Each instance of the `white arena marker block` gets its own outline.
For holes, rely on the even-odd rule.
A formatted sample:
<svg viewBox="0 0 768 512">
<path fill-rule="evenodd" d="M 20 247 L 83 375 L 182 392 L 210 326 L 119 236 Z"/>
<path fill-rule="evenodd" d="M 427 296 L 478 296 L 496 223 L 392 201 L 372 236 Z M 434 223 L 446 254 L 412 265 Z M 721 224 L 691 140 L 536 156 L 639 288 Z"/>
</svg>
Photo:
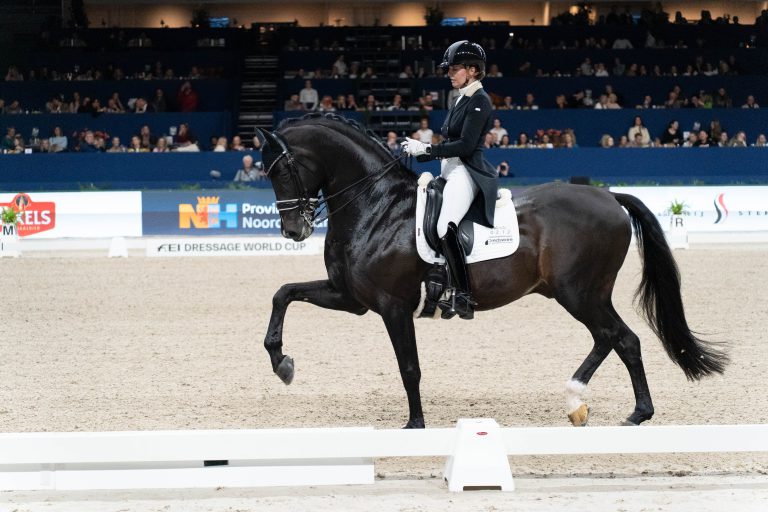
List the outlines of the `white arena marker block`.
<svg viewBox="0 0 768 512">
<path fill-rule="evenodd" d="M 10 225 L 0 224 L 0 258 L 5 257 L 18 257 L 22 254 L 19 245 L 19 238 L 16 225 Z"/>
<path fill-rule="evenodd" d="M 688 234 L 686 226 L 685 228 L 684 216 L 680 215 L 672 215 L 670 223 L 670 230 L 668 234 L 669 244 L 672 249 L 689 249 Z"/>
<path fill-rule="evenodd" d="M 128 258 L 128 253 L 126 241 L 125 237 L 113 237 L 111 243 L 108 255 L 109 258 L 120 257 Z"/>
<path fill-rule="evenodd" d="M 444 475 L 450 491 L 459 492 L 472 488 L 485 489 L 497 488 L 503 491 L 514 491 L 514 485 L 508 460 L 506 445 L 498 424 L 492 419 L 459 419 L 457 423 L 458 432 L 453 453 L 447 460 Z"/>
</svg>

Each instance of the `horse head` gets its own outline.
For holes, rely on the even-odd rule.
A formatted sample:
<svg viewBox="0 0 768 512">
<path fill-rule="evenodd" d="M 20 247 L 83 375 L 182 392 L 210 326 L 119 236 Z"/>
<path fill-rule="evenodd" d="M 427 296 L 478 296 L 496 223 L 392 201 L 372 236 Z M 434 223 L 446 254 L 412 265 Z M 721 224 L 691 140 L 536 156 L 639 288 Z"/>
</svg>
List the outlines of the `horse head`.
<svg viewBox="0 0 768 512">
<path fill-rule="evenodd" d="M 321 186 L 316 177 L 317 173 L 312 172 L 309 162 L 299 162 L 280 134 L 258 129 L 264 140 L 262 151 L 262 160 L 276 196 L 276 203 L 281 219 L 281 232 L 284 237 L 297 241 L 301 241 L 309 237 L 314 229 L 314 222 L 315 210 L 318 204 L 317 195 Z"/>
</svg>

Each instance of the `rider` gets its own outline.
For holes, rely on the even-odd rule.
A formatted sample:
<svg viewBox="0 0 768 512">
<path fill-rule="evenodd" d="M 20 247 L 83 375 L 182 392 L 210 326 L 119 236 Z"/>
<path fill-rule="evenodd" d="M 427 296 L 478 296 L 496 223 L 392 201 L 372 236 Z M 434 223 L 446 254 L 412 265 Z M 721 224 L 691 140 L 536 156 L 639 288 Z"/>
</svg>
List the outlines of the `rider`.
<svg viewBox="0 0 768 512">
<path fill-rule="evenodd" d="M 486 53 L 479 44 L 463 40 L 452 44 L 445 52 L 441 66 L 450 79 L 453 87 L 459 91 L 459 97 L 454 105 L 449 105 L 449 111 L 441 130 L 446 142 L 435 145 L 428 144 L 408 138 L 402 143 L 403 151 L 422 160 L 432 158 L 441 158 L 441 176 L 446 180 L 441 211 L 438 220 L 437 229 L 453 286 L 452 301 L 439 303 L 445 319 L 458 314 L 462 318 L 469 319 L 473 318 L 475 304 L 472 300 L 465 253 L 459 242 L 457 225 L 465 218 L 489 227 L 493 227 L 495 204 L 498 186 L 498 175 L 496 169 L 482 155 L 484 136 L 492 128 L 492 103 L 481 82 L 485 74 Z"/>
</svg>

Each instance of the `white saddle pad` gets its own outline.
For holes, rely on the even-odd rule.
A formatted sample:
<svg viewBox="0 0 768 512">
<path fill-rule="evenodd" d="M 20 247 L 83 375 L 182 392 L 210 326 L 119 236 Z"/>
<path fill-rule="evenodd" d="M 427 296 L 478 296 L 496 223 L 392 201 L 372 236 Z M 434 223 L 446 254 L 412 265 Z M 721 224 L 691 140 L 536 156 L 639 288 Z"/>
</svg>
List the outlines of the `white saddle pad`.
<svg viewBox="0 0 768 512">
<path fill-rule="evenodd" d="M 519 230 L 515 207 L 511 197 L 511 192 L 506 189 L 500 189 L 501 197 L 497 200 L 494 220 L 495 228 L 490 228 L 474 223 L 474 244 L 471 252 L 467 257 L 468 264 L 505 257 L 514 253 L 518 248 L 520 239 Z M 423 225 L 426 203 L 426 192 L 427 186 L 432 177 L 431 173 L 423 173 L 419 180 L 417 195 L 416 218 L 415 232 L 417 249 L 420 257 L 428 263 L 444 263 L 444 258 L 436 254 L 429 246 L 423 231 Z"/>
</svg>

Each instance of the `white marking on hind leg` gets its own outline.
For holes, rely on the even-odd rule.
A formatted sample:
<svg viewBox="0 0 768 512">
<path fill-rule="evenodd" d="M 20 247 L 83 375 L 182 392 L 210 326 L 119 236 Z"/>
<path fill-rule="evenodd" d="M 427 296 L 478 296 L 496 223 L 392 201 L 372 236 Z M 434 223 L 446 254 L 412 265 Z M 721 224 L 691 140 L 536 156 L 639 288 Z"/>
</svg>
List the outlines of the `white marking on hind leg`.
<svg viewBox="0 0 768 512">
<path fill-rule="evenodd" d="M 582 400 L 582 396 L 586 393 L 587 385 L 577 380 L 572 379 L 567 382 L 565 387 L 566 403 L 566 411 L 569 415 L 578 410 L 584 403 Z"/>
</svg>

